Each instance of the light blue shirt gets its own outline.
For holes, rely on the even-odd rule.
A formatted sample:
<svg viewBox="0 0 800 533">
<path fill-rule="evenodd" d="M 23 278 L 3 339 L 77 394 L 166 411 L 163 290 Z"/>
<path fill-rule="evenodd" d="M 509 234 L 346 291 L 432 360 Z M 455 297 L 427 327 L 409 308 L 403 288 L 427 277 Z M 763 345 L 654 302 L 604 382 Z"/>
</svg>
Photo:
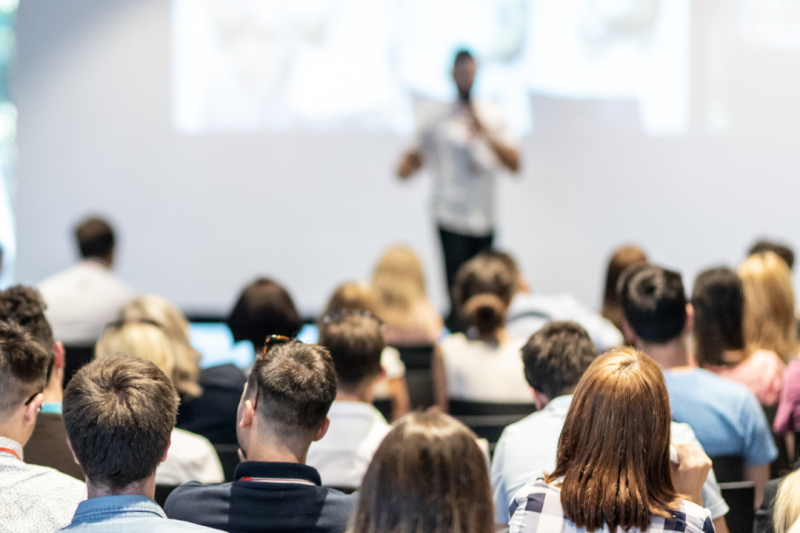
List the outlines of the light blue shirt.
<svg viewBox="0 0 800 533">
<path fill-rule="evenodd" d="M 528 483 L 544 473 L 555 471 L 559 438 L 572 400 L 572 395 L 565 395 L 553 399 L 541 410 L 506 428 L 503 432 L 496 447 L 491 467 L 491 477 L 495 506 L 495 521 L 501 525 L 509 522 L 509 506 L 517 492 Z M 730 510 L 722 496 L 712 470 L 702 488 L 703 506 L 710 511 L 713 518 L 722 517 Z M 671 437 L 676 442 L 690 442 L 700 445 L 689 425 L 672 422 Z"/>
<path fill-rule="evenodd" d="M 80 502 L 70 525 L 61 530 L 76 533 L 209 533 L 217 531 L 209 528 L 177 520 L 167 519 L 166 514 L 152 499 L 139 495 L 125 495 L 94 498 Z"/>
<path fill-rule="evenodd" d="M 743 456 L 746 464 L 753 466 L 769 464 L 777 457 L 777 450 L 765 415 L 757 399 L 746 386 L 702 369 L 664 371 L 674 420 L 690 425 L 709 456 L 713 458 L 723 456 Z"/>
</svg>

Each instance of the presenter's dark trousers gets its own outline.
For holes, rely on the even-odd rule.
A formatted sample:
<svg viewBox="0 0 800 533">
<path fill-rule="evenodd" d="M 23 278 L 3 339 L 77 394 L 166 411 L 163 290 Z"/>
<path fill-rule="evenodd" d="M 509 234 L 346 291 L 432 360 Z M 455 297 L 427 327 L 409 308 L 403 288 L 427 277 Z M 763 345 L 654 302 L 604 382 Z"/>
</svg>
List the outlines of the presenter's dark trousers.
<svg viewBox="0 0 800 533">
<path fill-rule="evenodd" d="M 446 275 L 451 307 L 449 315 L 446 320 L 446 326 L 453 332 L 466 330 L 466 325 L 459 316 L 458 311 L 455 307 L 453 297 L 453 287 L 457 273 L 461 266 L 482 251 L 491 249 L 494 237 L 494 232 L 484 236 L 476 236 L 463 234 L 447 230 L 439 226 L 439 234 L 442 246 Z"/>
</svg>

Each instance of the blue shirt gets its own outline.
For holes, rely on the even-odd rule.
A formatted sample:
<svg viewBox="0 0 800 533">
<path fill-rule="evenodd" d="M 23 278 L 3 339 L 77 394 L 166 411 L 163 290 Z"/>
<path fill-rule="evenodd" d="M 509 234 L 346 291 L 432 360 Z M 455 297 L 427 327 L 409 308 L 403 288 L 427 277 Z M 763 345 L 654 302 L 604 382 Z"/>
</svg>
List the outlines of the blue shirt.
<svg viewBox="0 0 800 533">
<path fill-rule="evenodd" d="M 504 524 L 509 522 L 509 506 L 517 492 L 527 484 L 545 472 L 549 473 L 555 470 L 559 439 L 573 396 L 565 395 L 553 399 L 541 410 L 506 428 L 503 432 L 496 447 L 491 467 L 491 478 L 496 512 L 495 519 L 497 523 Z M 724 516 L 729 510 L 711 470 L 702 489 L 703 506 L 710 511 L 713 518 Z M 691 442 L 699 445 L 691 428 L 687 424 L 673 423 L 671 427 L 671 439 L 677 442 Z"/>
<path fill-rule="evenodd" d="M 765 415 L 757 399 L 745 386 L 702 369 L 673 371 L 669 370 L 664 371 L 667 386 L 669 391 L 673 420 L 689 424 L 710 458 L 724 456 L 742 456 L 747 465 L 755 466 L 769 464 L 777 457 L 777 450 Z"/>
<path fill-rule="evenodd" d="M 146 533 L 211 533 L 215 530 L 181 521 L 168 519 L 162 509 L 150 498 L 139 495 L 123 495 L 93 498 L 80 503 L 70 525 L 61 530 L 73 533 L 125 533 L 129 532 Z"/>
</svg>

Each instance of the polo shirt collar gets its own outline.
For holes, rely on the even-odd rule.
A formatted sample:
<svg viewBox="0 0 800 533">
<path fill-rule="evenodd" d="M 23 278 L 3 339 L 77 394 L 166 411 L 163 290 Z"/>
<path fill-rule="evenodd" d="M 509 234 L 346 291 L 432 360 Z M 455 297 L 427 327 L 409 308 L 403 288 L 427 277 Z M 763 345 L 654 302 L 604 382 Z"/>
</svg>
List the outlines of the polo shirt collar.
<svg viewBox="0 0 800 533">
<path fill-rule="evenodd" d="M 4 437 L 0 437 L 0 447 L 13 452 L 13 453 L 6 451 L 0 451 L 0 457 L 11 457 L 15 459 L 24 459 L 23 452 L 23 448 L 21 444 L 14 440 L 9 438 Z"/>
<path fill-rule="evenodd" d="M 149 515 L 153 518 L 167 518 L 165 513 L 155 501 L 143 495 L 115 495 L 88 499 L 80 503 L 73 518 L 73 523 L 90 522 L 125 515 Z"/>
<path fill-rule="evenodd" d="M 303 464 L 291 463 L 247 461 L 238 465 L 235 470 L 234 479 L 238 482 L 257 482 L 277 484 L 291 484 L 321 486 L 321 479 L 318 471 L 314 468 Z"/>
</svg>

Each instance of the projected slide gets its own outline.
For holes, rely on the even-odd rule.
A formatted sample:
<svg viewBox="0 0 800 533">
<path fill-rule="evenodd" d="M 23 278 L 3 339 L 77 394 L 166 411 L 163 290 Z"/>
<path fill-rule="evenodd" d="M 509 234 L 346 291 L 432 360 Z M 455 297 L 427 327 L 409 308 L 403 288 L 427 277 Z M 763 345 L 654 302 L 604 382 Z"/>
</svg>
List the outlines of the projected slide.
<svg viewBox="0 0 800 533">
<path fill-rule="evenodd" d="M 494 100 L 503 108 L 511 128 L 522 135 L 536 127 L 535 95 L 582 101 L 622 100 L 636 105 L 641 131 L 655 135 L 683 134 L 688 125 L 689 0 L 172 0 L 173 30 L 173 108 L 175 128 L 187 134 L 233 132 L 349 129 L 407 134 L 414 131 L 416 112 L 425 103 L 450 101 L 455 95 L 449 74 L 454 51 L 465 46 L 475 54 L 480 65 L 474 98 Z"/>
</svg>

